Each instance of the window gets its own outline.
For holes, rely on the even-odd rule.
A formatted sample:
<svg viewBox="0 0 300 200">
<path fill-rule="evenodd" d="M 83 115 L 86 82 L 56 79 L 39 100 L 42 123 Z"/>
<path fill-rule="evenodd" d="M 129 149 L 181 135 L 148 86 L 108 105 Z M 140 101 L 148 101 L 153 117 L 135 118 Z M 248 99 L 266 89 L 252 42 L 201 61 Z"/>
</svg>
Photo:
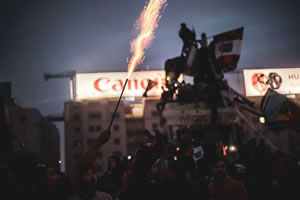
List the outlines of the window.
<svg viewBox="0 0 300 200">
<path fill-rule="evenodd" d="M 80 159 L 82 155 L 80 153 L 77 153 L 73 154 L 73 159 L 75 160 L 79 160 Z"/>
<path fill-rule="evenodd" d="M 101 126 L 100 125 L 96 125 L 96 131 L 99 132 L 101 131 Z"/>
<path fill-rule="evenodd" d="M 157 123 L 153 123 L 152 126 L 152 128 L 153 130 L 158 128 L 158 127 Z"/>
<path fill-rule="evenodd" d="M 120 143 L 120 138 L 114 138 L 114 140 L 113 140 L 115 145 L 119 145 Z"/>
<path fill-rule="evenodd" d="M 118 111 L 115 115 L 116 120 L 117 119 L 120 119 L 120 113 Z M 111 118 L 113 115 L 113 113 L 111 113 Z"/>
<path fill-rule="evenodd" d="M 157 111 L 152 111 L 152 113 L 151 113 L 153 117 L 158 116 L 156 117 L 160 116 L 159 112 Z"/>
<path fill-rule="evenodd" d="M 82 140 L 75 140 L 74 143 L 74 147 L 78 148 L 82 147 Z"/>
<path fill-rule="evenodd" d="M 74 114 L 73 117 L 73 118 L 75 121 L 79 121 L 80 119 L 80 114 L 76 113 L 78 114 Z"/>
<path fill-rule="evenodd" d="M 88 145 L 90 145 L 96 142 L 97 139 L 88 139 L 87 141 Z"/>
<path fill-rule="evenodd" d="M 119 131 L 119 125 L 114 125 L 113 128 L 114 131 Z"/>
<path fill-rule="evenodd" d="M 135 135 L 137 136 L 141 136 L 145 134 L 145 130 L 141 129 L 137 129 L 136 131 L 135 129 Z"/>
<path fill-rule="evenodd" d="M 74 102 L 73 101 L 72 106 L 74 109 L 79 108 L 81 104 L 78 102 Z"/>
<path fill-rule="evenodd" d="M 96 157 L 96 158 L 101 159 L 103 157 L 103 153 L 102 152 L 97 152 Z"/>
<path fill-rule="evenodd" d="M 25 115 L 22 115 L 20 119 L 21 122 L 24 123 L 28 120 L 27 119 Z"/>
<path fill-rule="evenodd" d="M 134 134 L 133 130 L 128 130 L 127 132 L 127 136 L 130 137 L 132 137 Z"/>
<path fill-rule="evenodd" d="M 74 132 L 77 133 L 81 132 L 80 131 L 80 127 L 76 126 L 74 128 Z"/>
<path fill-rule="evenodd" d="M 93 125 L 89 125 L 88 128 L 89 133 L 90 132 L 94 132 L 95 128 Z"/>
<path fill-rule="evenodd" d="M 101 112 L 89 112 L 88 115 L 88 119 L 101 119 Z"/>
<path fill-rule="evenodd" d="M 99 105 L 99 102 L 89 102 L 88 105 L 91 106 L 95 106 Z"/>
<path fill-rule="evenodd" d="M 127 114 L 131 114 L 132 113 L 132 109 L 130 107 L 126 107 L 125 110 L 126 115 Z"/>
<path fill-rule="evenodd" d="M 134 142 L 128 142 L 127 144 L 127 148 L 131 148 L 132 149 L 137 147 L 138 145 Z"/>
</svg>

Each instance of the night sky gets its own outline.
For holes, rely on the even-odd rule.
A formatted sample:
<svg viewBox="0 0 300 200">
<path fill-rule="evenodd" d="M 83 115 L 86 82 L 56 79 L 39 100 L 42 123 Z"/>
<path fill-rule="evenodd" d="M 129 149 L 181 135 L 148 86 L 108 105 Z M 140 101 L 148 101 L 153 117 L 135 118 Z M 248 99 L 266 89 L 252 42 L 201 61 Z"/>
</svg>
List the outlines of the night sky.
<svg viewBox="0 0 300 200">
<path fill-rule="evenodd" d="M 1 1 L 0 12 L 1 32 L 0 59 L 0 81 L 12 81 L 13 96 L 18 104 L 28 107 L 39 109 L 43 115 L 63 112 L 63 102 L 69 99 L 69 86 L 68 79 L 52 79 L 45 81 L 43 77 L 43 73 L 60 73 L 73 70 L 83 72 L 127 71 L 126 58 L 131 56 L 130 50 L 130 43 L 136 36 L 138 32 L 134 30 L 134 25 L 140 14 L 145 4 L 144 0 L 7 0 Z M 299 11 L 300 5 L 300 0 L 284 0 L 279 1 L 267 0 L 168 0 L 168 4 L 163 12 L 151 46 L 145 51 L 145 62 L 136 69 L 143 70 L 148 68 L 152 70 L 162 70 L 165 60 L 179 55 L 182 47 L 182 42 L 178 36 L 179 24 L 185 22 L 189 28 L 194 27 L 198 39 L 203 31 L 210 36 L 244 26 L 244 38 L 242 44 L 241 58 L 238 64 L 238 70 L 248 68 L 300 67 L 300 41 L 299 37 L 300 23 Z"/>
</svg>

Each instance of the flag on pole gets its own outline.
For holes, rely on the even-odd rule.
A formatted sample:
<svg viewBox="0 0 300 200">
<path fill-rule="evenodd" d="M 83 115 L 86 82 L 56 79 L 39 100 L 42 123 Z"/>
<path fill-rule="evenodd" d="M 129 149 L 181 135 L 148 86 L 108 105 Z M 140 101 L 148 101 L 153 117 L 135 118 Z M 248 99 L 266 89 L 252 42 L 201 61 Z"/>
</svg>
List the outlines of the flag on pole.
<svg viewBox="0 0 300 200">
<path fill-rule="evenodd" d="M 213 36 L 213 40 L 211 44 L 213 46 L 216 60 L 224 72 L 232 71 L 237 68 L 236 67 L 240 57 L 241 47 L 243 36 L 243 27 L 236 29 L 226 32 Z"/>
<path fill-rule="evenodd" d="M 285 96 L 280 94 L 273 90 L 269 88 L 266 93 L 261 102 L 261 107 L 262 113 L 265 118 L 266 122 L 269 124 L 281 122 L 296 123 L 299 127 L 300 117 L 300 109 L 295 103 L 290 100 Z"/>
<path fill-rule="evenodd" d="M 148 84 L 145 91 L 143 95 L 143 97 L 147 97 L 147 92 L 157 85 L 159 83 L 150 79 L 148 79 Z"/>
</svg>

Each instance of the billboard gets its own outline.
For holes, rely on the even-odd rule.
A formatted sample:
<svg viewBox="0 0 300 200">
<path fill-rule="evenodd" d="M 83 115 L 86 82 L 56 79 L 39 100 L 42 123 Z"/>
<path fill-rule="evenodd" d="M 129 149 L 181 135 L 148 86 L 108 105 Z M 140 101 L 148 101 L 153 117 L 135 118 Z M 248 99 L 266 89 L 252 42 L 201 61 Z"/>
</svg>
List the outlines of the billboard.
<svg viewBox="0 0 300 200">
<path fill-rule="evenodd" d="M 128 72 L 109 72 L 105 73 L 76 73 L 76 99 L 79 100 L 88 99 L 111 98 L 119 97 L 124 86 L 127 76 Z M 161 86 L 165 85 L 165 71 L 161 70 L 155 71 L 142 71 L 134 72 L 129 79 L 125 90 L 123 96 L 126 97 L 142 97 L 147 87 L 149 79 L 158 83 L 157 85 L 147 92 L 147 96 L 160 96 L 162 92 Z"/>
<path fill-rule="evenodd" d="M 243 70 L 246 96 L 263 96 L 267 92 L 268 88 L 272 89 L 277 92 L 281 94 L 300 94 L 300 68 L 277 68 L 269 69 L 249 69 Z"/>
</svg>

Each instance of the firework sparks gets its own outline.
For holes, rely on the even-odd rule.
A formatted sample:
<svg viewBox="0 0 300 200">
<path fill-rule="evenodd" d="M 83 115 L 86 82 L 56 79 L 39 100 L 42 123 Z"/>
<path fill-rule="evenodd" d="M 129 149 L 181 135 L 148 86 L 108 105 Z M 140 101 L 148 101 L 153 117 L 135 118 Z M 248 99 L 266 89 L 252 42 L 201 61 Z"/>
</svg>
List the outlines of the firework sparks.
<svg viewBox="0 0 300 200">
<path fill-rule="evenodd" d="M 145 6 L 143 11 L 140 16 L 137 22 L 137 26 L 140 31 L 140 32 L 136 39 L 131 42 L 131 51 L 133 55 L 130 60 L 128 66 L 128 74 L 127 78 L 129 78 L 135 69 L 137 65 L 142 63 L 144 58 L 144 49 L 145 49 L 149 46 L 151 42 L 154 37 L 154 30 L 157 28 L 159 19 L 160 19 L 160 11 L 163 6 L 166 5 L 167 0 L 150 0 L 147 5 L 148 6 Z"/>
<path fill-rule="evenodd" d="M 150 1 L 147 6 L 145 6 L 143 11 L 140 16 L 139 20 L 137 22 L 137 26 L 140 30 L 140 32 L 136 39 L 132 41 L 131 46 L 131 51 L 133 55 L 129 62 L 128 69 L 128 74 L 123 88 L 114 112 L 108 128 L 109 131 L 111 127 L 113 122 L 120 102 L 125 88 L 129 78 L 135 69 L 138 64 L 142 63 L 144 56 L 144 49 L 146 49 L 150 44 L 154 36 L 154 31 L 156 27 L 157 29 L 158 22 L 160 18 L 160 11 L 163 6 L 166 2 L 168 0 L 150 0 Z"/>
</svg>

